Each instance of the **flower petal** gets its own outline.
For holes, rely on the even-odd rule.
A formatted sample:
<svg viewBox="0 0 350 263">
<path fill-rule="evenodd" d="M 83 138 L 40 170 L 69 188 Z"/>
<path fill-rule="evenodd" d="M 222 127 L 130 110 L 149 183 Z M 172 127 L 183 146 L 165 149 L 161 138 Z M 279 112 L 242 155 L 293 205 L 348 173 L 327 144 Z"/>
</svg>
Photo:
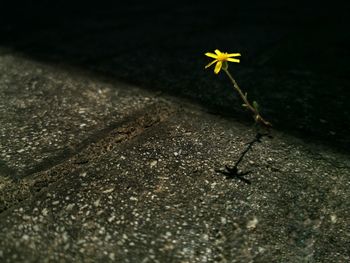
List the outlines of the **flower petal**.
<svg viewBox="0 0 350 263">
<path fill-rule="evenodd" d="M 215 59 L 217 58 L 217 55 L 213 53 L 208 52 L 204 54 L 207 56 Z"/>
<path fill-rule="evenodd" d="M 215 74 L 218 74 L 221 69 L 222 65 L 222 61 L 218 61 L 216 65 L 214 70 Z"/>
<path fill-rule="evenodd" d="M 218 61 L 216 60 L 215 60 L 211 62 L 204 67 L 207 68 L 214 64 L 214 63 Z"/>
<path fill-rule="evenodd" d="M 228 56 L 226 57 L 232 57 L 241 56 L 241 54 L 239 53 L 231 53 L 226 55 Z"/>
<path fill-rule="evenodd" d="M 222 54 L 221 53 L 217 48 L 214 52 L 218 55 Z"/>
<path fill-rule="evenodd" d="M 227 61 L 233 62 L 240 63 L 240 60 L 239 59 L 231 58 L 227 58 Z"/>
</svg>

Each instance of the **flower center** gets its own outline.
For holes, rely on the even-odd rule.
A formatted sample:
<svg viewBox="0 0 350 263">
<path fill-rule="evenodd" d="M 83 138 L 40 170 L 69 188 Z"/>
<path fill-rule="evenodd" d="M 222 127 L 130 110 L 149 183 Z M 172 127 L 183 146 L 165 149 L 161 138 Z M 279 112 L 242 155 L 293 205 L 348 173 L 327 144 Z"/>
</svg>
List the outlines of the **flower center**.
<svg viewBox="0 0 350 263">
<path fill-rule="evenodd" d="M 227 55 L 229 54 L 226 53 L 222 53 L 218 55 L 217 60 L 220 61 L 226 61 L 228 57 Z"/>
</svg>

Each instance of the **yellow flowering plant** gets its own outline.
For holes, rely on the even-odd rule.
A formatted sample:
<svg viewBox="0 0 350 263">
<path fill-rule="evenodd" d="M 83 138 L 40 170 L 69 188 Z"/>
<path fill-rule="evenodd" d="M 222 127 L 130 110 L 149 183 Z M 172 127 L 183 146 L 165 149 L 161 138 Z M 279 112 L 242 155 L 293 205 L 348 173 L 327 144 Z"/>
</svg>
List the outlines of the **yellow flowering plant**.
<svg viewBox="0 0 350 263">
<path fill-rule="evenodd" d="M 232 62 L 239 63 L 240 59 L 234 58 L 242 55 L 239 53 L 224 53 L 217 49 L 212 53 L 208 52 L 204 54 L 209 57 L 215 59 L 204 67 L 207 68 L 215 64 L 214 73 L 217 74 L 222 70 L 226 73 L 232 83 L 234 88 L 238 92 L 244 103 L 241 105 L 246 108 L 252 112 L 255 122 L 263 125 L 268 128 L 272 127 L 271 123 L 267 121 L 261 116 L 259 112 L 258 103 L 254 100 L 252 104 L 247 100 L 247 93 L 244 94 L 240 88 L 237 83 L 228 70 L 228 62 Z"/>
</svg>

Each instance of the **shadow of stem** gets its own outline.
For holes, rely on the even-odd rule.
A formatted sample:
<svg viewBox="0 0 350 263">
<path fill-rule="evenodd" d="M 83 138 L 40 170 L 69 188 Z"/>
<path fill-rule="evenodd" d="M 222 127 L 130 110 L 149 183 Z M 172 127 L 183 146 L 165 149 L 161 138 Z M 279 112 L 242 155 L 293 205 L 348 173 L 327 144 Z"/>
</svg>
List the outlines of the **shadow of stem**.
<svg viewBox="0 0 350 263">
<path fill-rule="evenodd" d="M 243 160 L 246 154 L 250 151 L 251 151 L 253 146 L 257 143 L 261 143 L 262 138 L 265 137 L 272 138 L 272 137 L 269 130 L 267 133 L 262 133 L 258 131 L 255 136 L 255 137 L 252 141 L 247 144 L 247 146 L 240 155 L 238 159 L 234 164 L 233 167 L 228 167 L 230 166 L 225 165 L 225 170 L 214 170 L 218 173 L 219 173 L 223 174 L 226 178 L 227 179 L 237 179 L 245 183 L 250 185 L 251 183 L 250 179 L 245 178 L 245 175 L 247 175 L 251 173 L 251 171 L 248 171 L 244 172 L 239 170 L 238 167 L 239 165 Z"/>
</svg>

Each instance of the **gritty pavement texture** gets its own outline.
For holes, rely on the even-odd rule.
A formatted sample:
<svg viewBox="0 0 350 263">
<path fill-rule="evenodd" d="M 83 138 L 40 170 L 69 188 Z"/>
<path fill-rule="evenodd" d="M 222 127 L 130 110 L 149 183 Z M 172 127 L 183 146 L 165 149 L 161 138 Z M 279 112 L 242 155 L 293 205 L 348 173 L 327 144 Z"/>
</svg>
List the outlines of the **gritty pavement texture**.
<svg viewBox="0 0 350 263">
<path fill-rule="evenodd" d="M 59 70 L 16 55 L 4 55 L 0 61 L 8 69 L 0 81 L 4 105 L 3 118 L 10 116 L 1 126 L 3 157 L 2 163 L 16 175 L 37 165 L 36 156 L 46 156 L 40 136 L 28 137 L 28 133 L 40 134 L 59 145 L 57 152 L 52 150 L 47 158 L 58 158 L 59 162 L 20 177 L 1 173 L 0 258 L 2 262 L 305 262 L 346 262 L 350 260 L 350 229 L 349 225 L 350 165 L 349 157 L 322 146 L 304 143 L 300 140 L 278 132 L 273 132 L 271 137 L 256 138 L 256 130 L 233 120 L 206 113 L 202 108 L 179 104 L 179 100 L 158 98 L 127 85 L 94 80 L 80 72 Z M 61 151 L 73 138 L 78 146 L 68 156 Z M 231 167 L 242 157 L 238 167 L 240 175 L 227 173 L 225 166 Z M 8 95 L 11 90 L 8 83 L 19 83 L 22 91 Z M 47 121 L 32 122 L 42 112 Z M 21 156 L 26 162 L 21 166 L 15 164 Z M 105 130 L 107 120 L 115 123 Z M 60 140 L 55 141 L 55 135 L 62 131 Z M 38 147 L 24 148 L 30 142 Z M 16 118 L 17 109 L 23 113 Z M 84 106 L 83 116 L 78 110 Z M 34 77 L 35 81 L 23 81 Z M 62 105 L 62 111 L 58 111 L 58 105 Z M 19 105 L 29 109 L 23 111 Z M 82 122 L 88 124 L 81 129 Z M 67 131 L 63 127 L 73 127 Z M 26 150 L 18 153 L 18 149 Z"/>
<path fill-rule="evenodd" d="M 68 6 L 64 3 L 39 1 L 21 6 L 8 4 L 0 22 L 0 262 L 264 262 L 350 262 L 350 135 L 350 122 L 348 49 L 350 37 L 346 19 L 348 9 L 339 5 L 327 6 L 312 0 L 302 5 L 290 5 L 288 1 L 244 2 L 216 10 L 215 5 L 145 2 L 130 1 L 109 5 L 93 5 L 76 1 Z M 242 53 L 241 64 L 230 64 L 230 69 L 250 99 L 258 99 L 264 117 L 273 123 L 274 127 L 270 135 L 258 134 L 248 114 L 241 109 L 241 103 L 222 74 L 217 76 L 202 67 L 209 61 L 202 53 L 216 49 Z"/>
<path fill-rule="evenodd" d="M 75 151 L 83 142 L 94 134 L 119 122 L 132 113 L 155 102 L 154 97 L 133 87 L 118 83 L 98 82 L 91 78 L 84 78 L 38 63 L 3 54 L 0 58 L 0 93 L 1 133 L 0 158 L 7 163 L 7 167 L 11 172 L 11 176 L 22 176 L 36 169 L 44 163 L 50 163 L 52 159 Z M 12 174 L 15 169 L 18 175 Z"/>
<path fill-rule="evenodd" d="M 157 117 L 151 106 L 156 103 L 160 104 L 162 100 L 150 94 L 135 87 L 116 82 L 112 83 L 99 81 L 67 72 L 27 60 L 23 58 L 10 55 L 0 56 L 0 65 L 1 77 L 0 82 L 1 116 L 0 173 L 1 177 L 0 186 L 0 211 L 4 210 L 12 201 L 25 199 L 29 191 L 33 191 L 34 186 L 37 192 L 42 187 L 47 185 L 47 181 L 27 180 L 35 173 L 61 162 L 80 151 L 116 127 L 121 127 L 123 122 L 127 122 L 126 118 L 142 110 L 148 110 L 150 114 L 154 114 L 153 119 Z M 114 141 L 118 142 L 135 135 L 144 129 L 143 125 L 152 125 L 158 120 L 145 124 L 140 124 L 137 128 L 135 118 L 131 127 L 126 127 Z M 90 161 L 84 158 L 74 160 L 73 165 L 78 166 Z M 24 178 L 20 189 L 17 183 L 18 178 Z"/>
</svg>

